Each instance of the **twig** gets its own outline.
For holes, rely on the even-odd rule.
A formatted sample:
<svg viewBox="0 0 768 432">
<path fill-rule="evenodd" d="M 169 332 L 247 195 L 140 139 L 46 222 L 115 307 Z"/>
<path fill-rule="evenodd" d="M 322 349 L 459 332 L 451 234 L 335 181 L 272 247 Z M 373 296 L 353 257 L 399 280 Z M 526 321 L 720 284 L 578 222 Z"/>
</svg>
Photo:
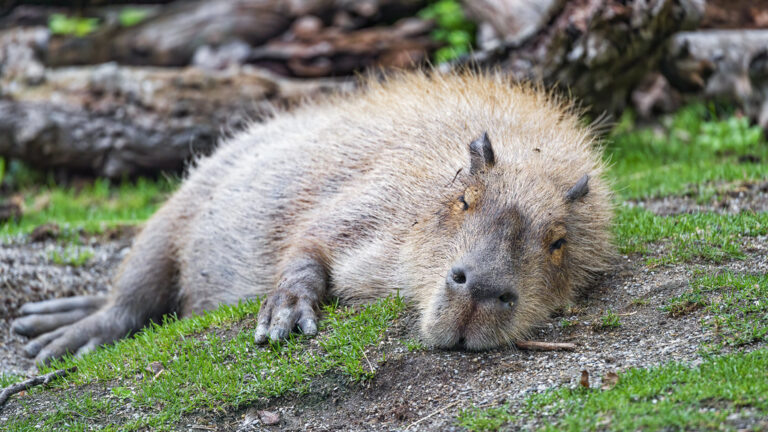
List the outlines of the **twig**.
<svg viewBox="0 0 768 432">
<path fill-rule="evenodd" d="M 637 313 L 637 311 L 633 311 L 628 313 L 616 314 L 616 315 L 621 317 L 630 316 L 631 316 Z"/>
<path fill-rule="evenodd" d="M 459 401 L 455 401 L 447 405 L 416 421 L 408 425 L 404 430 L 406 431 L 410 429 L 412 427 L 428 419 L 437 414 L 438 414 L 459 403 Z"/>
<path fill-rule="evenodd" d="M 559 350 L 572 351 L 576 349 L 576 345 L 572 343 L 559 343 L 555 342 L 533 341 L 516 341 L 515 344 L 518 348 L 522 350 L 545 351 L 557 351 Z"/>
<path fill-rule="evenodd" d="M 66 376 L 68 374 L 77 370 L 76 366 L 68 369 L 61 369 L 42 375 L 37 376 L 15 384 L 13 384 L 3 389 L 0 393 L 0 408 L 4 405 L 10 396 L 33 387 L 47 384 L 55 378 Z"/>
<path fill-rule="evenodd" d="M 376 372 L 375 371 L 372 365 L 365 352 L 365 349 L 361 349 L 362 352 L 368 364 L 372 374 Z"/>
</svg>

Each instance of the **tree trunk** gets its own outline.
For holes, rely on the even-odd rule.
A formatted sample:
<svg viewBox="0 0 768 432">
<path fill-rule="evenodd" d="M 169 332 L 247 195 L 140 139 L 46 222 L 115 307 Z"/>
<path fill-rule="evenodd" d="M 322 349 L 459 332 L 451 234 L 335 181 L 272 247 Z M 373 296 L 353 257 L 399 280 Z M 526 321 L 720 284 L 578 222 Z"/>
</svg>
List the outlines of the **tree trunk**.
<svg viewBox="0 0 768 432">
<path fill-rule="evenodd" d="M 471 12 L 483 22 L 491 23 L 497 34 L 517 34 L 513 44 L 503 41 L 476 55 L 476 60 L 483 64 L 494 64 L 499 61 L 503 70 L 520 79 L 541 82 L 549 86 L 556 85 L 566 89 L 596 112 L 618 112 L 628 104 L 630 91 L 651 71 L 657 68 L 666 43 L 674 33 L 695 27 L 704 11 L 704 0 L 579 0 L 567 2 L 546 1 L 533 8 L 531 1 L 505 0 L 481 0 L 472 3 Z M 529 26 L 522 31 L 516 25 L 519 16 L 531 16 Z M 506 6 L 506 21 L 496 11 L 500 2 Z M 505 23 L 511 27 L 505 32 Z"/>
</svg>

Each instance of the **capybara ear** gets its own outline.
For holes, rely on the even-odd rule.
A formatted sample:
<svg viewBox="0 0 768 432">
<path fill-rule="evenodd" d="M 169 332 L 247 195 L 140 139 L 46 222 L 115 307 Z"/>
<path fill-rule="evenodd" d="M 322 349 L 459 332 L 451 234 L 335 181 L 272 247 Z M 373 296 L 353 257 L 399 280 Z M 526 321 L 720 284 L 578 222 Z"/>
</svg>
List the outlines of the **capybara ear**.
<svg viewBox="0 0 768 432">
<path fill-rule="evenodd" d="M 589 187 L 588 183 L 589 179 L 589 175 L 585 174 L 570 188 L 566 194 L 566 199 L 568 202 L 572 202 L 583 197 L 589 193 Z"/>
<path fill-rule="evenodd" d="M 479 138 L 470 143 L 470 174 L 475 174 L 485 169 L 489 168 L 494 165 L 495 160 L 491 142 L 490 141 L 487 132 L 483 132 L 485 133 Z"/>
</svg>

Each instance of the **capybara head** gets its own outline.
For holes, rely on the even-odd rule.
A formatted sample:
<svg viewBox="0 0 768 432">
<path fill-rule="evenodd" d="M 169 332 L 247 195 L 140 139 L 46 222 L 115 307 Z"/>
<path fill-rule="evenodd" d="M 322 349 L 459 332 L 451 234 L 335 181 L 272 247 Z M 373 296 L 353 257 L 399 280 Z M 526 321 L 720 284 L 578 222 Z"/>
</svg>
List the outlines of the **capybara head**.
<svg viewBox="0 0 768 432">
<path fill-rule="evenodd" d="M 602 164 L 592 150 L 583 151 L 592 143 L 584 142 L 575 146 L 563 145 L 561 154 L 545 154 L 558 148 L 557 143 L 542 143 L 542 149 L 531 144 L 513 149 L 497 143 L 492 130 L 466 144 L 466 164 L 431 215 L 416 226 L 406 245 L 415 273 L 423 275 L 416 283 L 421 286 L 416 301 L 421 311 L 421 337 L 432 346 L 480 350 L 508 344 L 526 337 L 532 328 L 571 300 L 575 292 L 592 284 L 600 273 L 609 268 L 613 250 L 609 233 L 611 215 L 610 194 L 601 177 Z M 585 136 L 562 134 L 559 139 L 589 140 Z M 568 155 L 573 148 L 582 150 L 582 154 Z M 514 155 L 519 151 L 533 152 L 530 156 Z M 578 122 L 567 125 L 577 132 Z M 503 140 L 508 131 L 495 134 Z"/>
</svg>

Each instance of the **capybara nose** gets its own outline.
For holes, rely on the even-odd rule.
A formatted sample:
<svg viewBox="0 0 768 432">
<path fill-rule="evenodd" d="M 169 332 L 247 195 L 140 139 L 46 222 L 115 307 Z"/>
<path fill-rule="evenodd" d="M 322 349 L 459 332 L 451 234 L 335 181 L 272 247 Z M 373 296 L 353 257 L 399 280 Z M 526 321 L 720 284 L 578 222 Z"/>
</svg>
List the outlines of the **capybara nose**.
<svg viewBox="0 0 768 432">
<path fill-rule="evenodd" d="M 498 301 L 500 305 L 508 306 L 512 307 L 517 303 L 518 295 L 511 287 L 499 285 L 487 280 L 477 273 L 464 266 L 455 266 L 449 271 L 446 282 L 448 288 L 457 292 L 463 292 L 469 295 L 471 299 L 477 302 L 491 300 Z"/>
</svg>

